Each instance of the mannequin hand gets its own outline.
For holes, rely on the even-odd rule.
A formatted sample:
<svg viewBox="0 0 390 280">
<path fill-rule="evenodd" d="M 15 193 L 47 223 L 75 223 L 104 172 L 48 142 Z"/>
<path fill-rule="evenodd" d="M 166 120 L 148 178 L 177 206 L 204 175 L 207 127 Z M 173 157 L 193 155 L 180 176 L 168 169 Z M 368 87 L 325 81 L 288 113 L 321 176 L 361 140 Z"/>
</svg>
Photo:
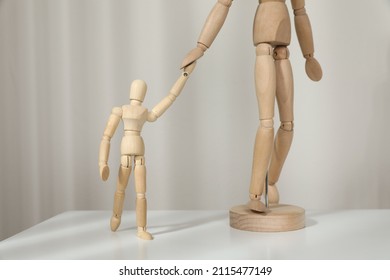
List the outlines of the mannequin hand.
<svg viewBox="0 0 390 280">
<path fill-rule="evenodd" d="M 310 79 L 314 81 L 318 81 L 321 80 L 322 76 L 322 70 L 320 65 L 318 61 L 313 57 L 307 57 L 306 60 L 305 69 L 307 74 Z"/>
<path fill-rule="evenodd" d="M 189 52 L 184 59 L 181 66 L 181 69 L 186 67 L 197 60 L 201 57 L 202 57 L 204 53 L 204 49 L 203 49 L 198 46 Z"/>
<path fill-rule="evenodd" d="M 187 74 L 188 75 L 190 75 L 193 71 L 196 65 L 196 61 L 195 61 L 190 64 L 184 67 L 183 72 Z"/>
<path fill-rule="evenodd" d="M 100 169 L 100 176 L 103 181 L 106 181 L 108 179 L 110 171 L 109 170 L 109 169 L 108 165 L 104 164 L 106 165 L 101 165 L 99 169 Z"/>
</svg>

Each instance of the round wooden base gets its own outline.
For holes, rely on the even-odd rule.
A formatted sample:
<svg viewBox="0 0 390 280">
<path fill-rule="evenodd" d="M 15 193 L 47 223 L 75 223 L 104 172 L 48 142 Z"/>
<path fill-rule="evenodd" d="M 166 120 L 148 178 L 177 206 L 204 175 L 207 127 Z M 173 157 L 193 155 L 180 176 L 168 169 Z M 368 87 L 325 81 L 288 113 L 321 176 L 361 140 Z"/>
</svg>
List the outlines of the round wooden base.
<svg viewBox="0 0 390 280">
<path fill-rule="evenodd" d="M 305 210 L 297 206 L 280 204 L 275 205 L 270 205 L 268 212 L 264 213 L 260 213 L 252 211 L 245 205 L 241 205 L 230 208 L 230 226 L 236 229 L 248 231 L 263 232 L 279 232 L 297 230 L 305 227 Z"/>
</svg>

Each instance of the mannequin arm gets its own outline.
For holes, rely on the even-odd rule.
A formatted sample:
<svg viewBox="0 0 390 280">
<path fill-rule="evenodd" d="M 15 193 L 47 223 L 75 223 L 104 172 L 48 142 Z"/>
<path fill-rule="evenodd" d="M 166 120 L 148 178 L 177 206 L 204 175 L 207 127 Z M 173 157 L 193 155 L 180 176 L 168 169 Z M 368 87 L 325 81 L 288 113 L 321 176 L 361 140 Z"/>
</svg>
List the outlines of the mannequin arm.
<svg viewBox="0 0 390 280">
<path fill-rule="evenodd" d="M 107 164 L 110 150 L 110 141 L 114 134 L 118 126 L 120 120 L 122 116 L 122 109 L 118 107 L 113 108 L 113 109 L 106 126 L 101 142 L 99 152 L 99 166 L 100 176 L 103 181 L 107 180 L 109 176 L 109 168 Z"/>
<path fill-rule="evenodd" d="M 312 31 L 310 21 L 305 9 L 305 0 L 291 0 L 295 15 L 294 19 L 296 31 L 301 50 L 303 55 L 306 59 L 306 64 L 305 66 L 306 72 L 309 78 L 314 81 L 319 81 L 322 77 L 322 70 L 320 65 L 314 57 L 314 47 Z"/>
<path fill-rule="evenodd" d="M 204 52 L 210 47 L 223 25 L 227 16 L 228 12 L 233 0 L 218 0 L 211 11 L 204 25 L 198 40 L 197 47 L 190 51 L 184 59 L 182 63 L 181 68 L 183 68 L 187 66 L 198 59 L 203 56 Z"/>
<path fill-rule="evenodd" d="M 197 62 L 193 62 L 193 63 L 187 66 L 184 70 L 180 77 L 177 80 L 169 92 L 169 94 L 152 109 L 149 113 L 148 117 L 148 121 L 152 122 L 157 120 L 173 103 L 180 94 L 186 83 L 190 75 L 194 69 Z"/>
</svg>

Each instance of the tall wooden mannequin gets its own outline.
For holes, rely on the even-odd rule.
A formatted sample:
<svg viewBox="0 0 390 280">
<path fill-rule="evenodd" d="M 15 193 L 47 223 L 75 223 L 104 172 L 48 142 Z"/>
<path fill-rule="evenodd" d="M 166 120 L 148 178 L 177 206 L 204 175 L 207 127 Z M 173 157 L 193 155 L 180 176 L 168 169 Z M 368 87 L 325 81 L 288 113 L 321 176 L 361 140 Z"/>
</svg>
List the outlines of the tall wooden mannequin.
<svg viewBox="0 0 390 280">
<path fill-rule="evenodd" d="M 264 190 L 267 173 L 269 181 L 267 197 L 267 204 L 276 204 L 280 201 L 276 185 L 291 144 L 293 137 L 294 118 L 293 113 L 293 77 L 290 63 L 288 46 L 291 38 L 291 27 L 289 15 L 285 0 L 260 0 L 255 15 L 253 27 L 253 42 L 256 49 L 255 74 L 255 84 L 259 113 L 259 123 L 254 146 L 251 181 L 249 189 L 249 201 L 247 207 L 255 212 L 264 212 L 268 211 L 261 199 Z M 318 81 L 322 78 L 321 66 L 314 57 L 314 48 L 312 32 L 310 22 L 305 9 L 305 0 L 291 0 L 294 16 L 295 26 L 297 35 L 303 55 L 306 60 L 306 73 L 311 80 Z M 184 67 L 199 59 L 211 45 L 224 23 L 233 0 L 217 0 L 205 23 L 198 40 L 197 47 L 188 53 L 181 66 Z M 281 124 L 274 138 L 274 110 L 275 98 L 278 105 Z"/>
<path fill-rule="evenodd" d="M 107 124 L 101 141 L 99 153 L 99 166 L 100 176 L 103 181 L 107 180 L 109 176 L 108 160 L 110 148 L 110 141 L 116 130 L 121 119 L 122 119 L 124 127 L 124 135 L 121 142 L 121 161 L 119 169 L 117 184 L 114 200 L 113 214 L 111 220 L 111 230 L 116 231 L 121 222 L 125 192 L 133 165 L 134 169 L 136 200 L 136 218 L 138 229 L 138 238 L 149 240 L 153 239 L 152 235 L 146 230 L 147 213 L 146 190 L 146 173 L 145 160 L 144 156 L 145 152 L 144 142 L 141 136 L 142 128 L 145 122 L 154 122 L 169 108 L 181 92 L 189 76 L 195 67 L 195 62 L 186 67 L 181 75 L 171 89 L 168 95 L 157 105 L 150 111 L 142 106 L 147 90 L 147 86 L 145 82 L 141 80 L 136 80 L 132 82 L 130 89 L 130 104 L 113 108 Z"/>
</svg>

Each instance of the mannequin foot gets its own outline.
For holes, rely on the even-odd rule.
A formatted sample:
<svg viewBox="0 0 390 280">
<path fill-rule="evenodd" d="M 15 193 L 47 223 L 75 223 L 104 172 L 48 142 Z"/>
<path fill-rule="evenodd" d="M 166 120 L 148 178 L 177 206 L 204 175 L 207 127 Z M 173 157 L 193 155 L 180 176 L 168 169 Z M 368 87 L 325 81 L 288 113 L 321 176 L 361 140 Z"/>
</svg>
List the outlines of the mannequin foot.
<svg viewBox="0 0 390 280">
<path fill-rule="evenodd" d="M 111 230 L 115 232 L 118 228 L 121 222 L 121 217 L 112 216 L 110 224 L 111 228 Z"/>
<path fill-rule="evenodd" d="M 279 194 L 278 190 L 276 186 L 276 184 L 272 185 L 268 185 L 268 200 L 270 204 L 278 204 L 279 202 Z"/>
<path fill-rule="evenodd" d="M 148 232 L 147 233 L 146 229 L 141 227 L 142 228 L 138 228 L 137 236 L 142 239 L 147 240 L 153 240 L 153 236 Z"/>
<path fill-rule="evenodd" d="M 261 213 L 266 212 L 266 206 L 259 200 L 253 200 L 251 199 L 248 203 L 247 205 L 249 209 L 256 212 L 260 212 Z"/>
</svg>

